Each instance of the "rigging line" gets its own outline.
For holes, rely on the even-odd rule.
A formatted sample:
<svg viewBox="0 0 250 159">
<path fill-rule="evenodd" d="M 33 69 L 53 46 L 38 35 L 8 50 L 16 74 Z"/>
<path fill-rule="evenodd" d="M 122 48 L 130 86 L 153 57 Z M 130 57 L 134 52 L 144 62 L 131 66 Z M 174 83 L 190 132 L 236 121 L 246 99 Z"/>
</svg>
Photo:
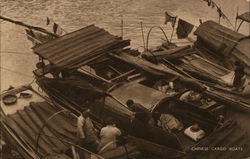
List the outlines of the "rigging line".
<svg viewBox="0 0 250 159">
<path fill-rule="evenodd" d="M 8 71 L 11 72 L 25 76 L 31 78 L 32 78 L 34 77 L 20 72 L 14 71 L 10 69 L 0 66 L 0 69 L 3 69 Z"/>
<path fill-rule="evenodd" d="M 233 28 L 234 30 L 234 26 L 233 25 L 229 19 L 225 14 L 226 13 L 222 12 L 221 7 L 216 4 L 213 0 L 211 0 L 211 1 L 215 6 L 217 10 L 220 9 L 221 12 L 226 19 Z M 219 11 L 217 11 L 217 12 L 218 12 Z"/>
<path fill-rule="evenodd" d="M 0 19 L 4 20 L 5 21 L 9 21 L 7 22 L 13 23 L 17 25 L 25 27 L 31 29 L 33 29 L 40 32 L 50 35 L 54 37 L 59 37 L 58 35 L 50 32 L 43 28 L 39 27 L 26 24 L 20 21 L 13 20 L 9 18 L 1 16 L 0 15 Z"/>
<path fill-rule="evenodd" d="M 1 51 L 0 54 L 13 54 L 26 55 L 34 55 L 35 57 L 35 54 L 29 53 L 16 52 L 12 51 Z"/>
</svg>

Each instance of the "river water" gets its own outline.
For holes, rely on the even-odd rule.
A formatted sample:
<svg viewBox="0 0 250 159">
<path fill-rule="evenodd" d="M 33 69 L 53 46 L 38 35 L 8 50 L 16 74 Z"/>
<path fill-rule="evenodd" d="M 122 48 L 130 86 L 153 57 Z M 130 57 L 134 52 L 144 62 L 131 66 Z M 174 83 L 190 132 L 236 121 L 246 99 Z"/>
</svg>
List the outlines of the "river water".
<svg viewBox="0 0 250 159">
<path fill-rule="evenodd" d="M 161 26 L 169 37 L 171 33 L 171 27 L 164 25 L 164 12 L 169 11 L 181 18 L 186 20 L 195 25 L 199 25 L 199 19 L 202 19 L 203 21 L 210 20 L 218 21 L 218 15 L 215 9 L 209 8 L 204 0 L 0 0 L 1 4 L 1 15 L 33 25 L 41 26 L 46 28 L 46 17 L 50 17 L 59 24 L 63 28 L 69 32 L 79 29 L 90 24 L 94 24 L 105 29 L 115 35 L 121 35 L 121 21 L 123 18 L 123 35 L 124 39 L 131 39 L 131 47 L 137 49 L 141 49 L 143 45 L 142 36 L 139 22 L 143 22 L 145 35 L 151 26 Z M 31 82 L 33 78 L 32 71 L 38 59 L 38 57 L 33 54 L 31 49 L 32 45 L 27 39 L 24 33 L 24 28 L 7 22 L 0 21 L 0 26 L 1 72 L 1 90 L 7 89 L 10 85 L 17 86 Z M 237 6 L 239 9 L 239 14 L 249 10 L 249 2 L 246 0 L 214 0 L 222 9 L 234 25 Z M 162 43 L 163 34 L 158 30 L 154 30 L 150 39 L 149 46 L 153 47 Z M 240 31 L 245 34 L 249 34 L 249 26 L 245 24 Z M 221 23 L 226 26 L 230 27 L 229 23 L 222 19 Z"/>
</svg>

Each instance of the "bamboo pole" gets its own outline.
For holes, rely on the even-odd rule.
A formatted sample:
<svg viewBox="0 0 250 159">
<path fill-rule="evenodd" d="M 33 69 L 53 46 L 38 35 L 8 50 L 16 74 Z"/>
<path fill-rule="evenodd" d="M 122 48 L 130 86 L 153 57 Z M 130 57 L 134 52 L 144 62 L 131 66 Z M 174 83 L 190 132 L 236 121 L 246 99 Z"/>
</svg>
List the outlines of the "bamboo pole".
<svg viewBox="0 0 250 159">
<path fill-rule="evenodd" d="M 39 27 L 26 24 L 20 21 L 13 20 L 9 18 L 1 16 L 0 15 L 0 19 L 4 20 L 5 21 L 9 21 L 7 22 L 13 23 L 17 25 L 18 25 L 31 29 L 44 33 L 50 35 L 54 37 L 58 37 L 60 36 L 54 33 L 52 33 L 43 28 Z"/>
</svg>

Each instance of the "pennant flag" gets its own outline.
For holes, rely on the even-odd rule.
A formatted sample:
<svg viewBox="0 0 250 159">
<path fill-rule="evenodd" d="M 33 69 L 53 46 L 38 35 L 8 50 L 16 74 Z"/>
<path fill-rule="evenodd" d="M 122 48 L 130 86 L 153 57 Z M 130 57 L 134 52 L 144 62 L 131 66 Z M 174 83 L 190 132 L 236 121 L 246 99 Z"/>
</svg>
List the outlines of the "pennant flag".
<svg viewBox="0 0 250 159">
<path fill-rule="evenodd" d="M 54 32 L 55 34 L 60 35 L 64 35 L 62 34 L 66 33 L 58 24 L 53 21 L 54 20 L 47 17 L 47 23 L 45 24 L 49 25 L 47 26 L 51 28 L 49 30 Z"/>
<path fill-rule="evenodd" d="M 174 16 L 169 13 L 166 11 L 165 14 L 165 24 L 168 24 L 166 23 L 171 22 L 172 24 L 173 29 L 174 27 L 176 22 L 177 16 Z"/>
<path fill-rule="evenodd" d="M 178 39 L 180 39 L 187 38 L 188 36 L 191 32 L 194 27 L 195 26 L 181 19 L 179 19 L 178 24 L 177 31 L 177 35 Z"/>
<path fill-rule="evenodd" d="M 58 25 L 59 24 L 54 23 L 53 28 L 54 33 L 57 33 Z"/>
<path fill-rule="evenodd" d="M 49 25 L 50 24 L 50 20 L 47 16 L 47 21 L 46 25 Z"/>
<path fill-rule="evenodd" d="M 53 29 L 54 33 L 56 33 L 58 35 L 63 35 L 65 32 L 63 30 L 58 24 L 54 23 Z"/>
<path fill-rule="evenodd" d="M 212 2 L 211 0 L 208 0 L 208 6 L 211 6 Z"/>
</svg>

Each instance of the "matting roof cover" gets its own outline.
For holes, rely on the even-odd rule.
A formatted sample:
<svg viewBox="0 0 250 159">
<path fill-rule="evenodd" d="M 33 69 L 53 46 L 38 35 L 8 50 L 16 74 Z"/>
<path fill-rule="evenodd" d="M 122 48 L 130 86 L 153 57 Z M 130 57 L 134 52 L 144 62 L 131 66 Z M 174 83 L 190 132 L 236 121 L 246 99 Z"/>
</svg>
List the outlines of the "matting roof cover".
<svg viewBox="0 0 250 159">
<path fill-rule="evenodd" d="M 97 27 L 93 25 L 91 25 L 70 33 L 60 37 L 41 44 L 33 47 L 33 51 L 40 56 L 54 64 L 59 67 L 71 69 L 78 68 L 110 52 L 112 52 L 118 49 L 122 49 L 130 44 L 130 40 L 124 40 L 120 37 L 112 35 L 103 29 Z"/>
</svg>

